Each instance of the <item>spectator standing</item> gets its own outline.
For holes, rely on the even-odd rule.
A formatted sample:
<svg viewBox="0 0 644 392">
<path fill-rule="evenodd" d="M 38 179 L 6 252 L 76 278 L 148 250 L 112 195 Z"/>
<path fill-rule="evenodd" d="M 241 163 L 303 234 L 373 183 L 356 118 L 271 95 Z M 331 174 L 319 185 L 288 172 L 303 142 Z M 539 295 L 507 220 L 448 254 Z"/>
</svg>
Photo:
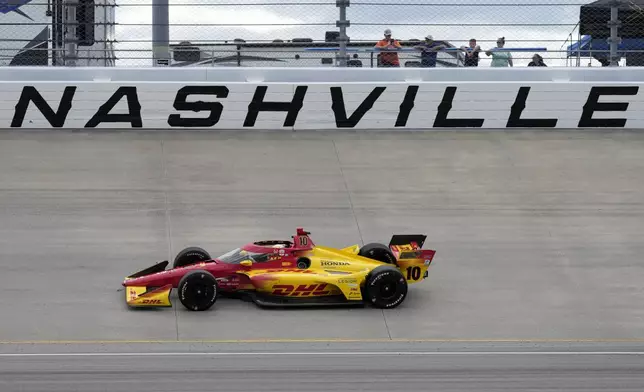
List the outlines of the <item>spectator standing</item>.
<svg viewBox="0 0 644 392">
<path fill-rule="evenodd" d="M 437 51 L 445 48 L 445 45 L 440 44 L 433 40 L 433 35 L 427 35 L 425 38 L 425 42 L 421 44 L 414 47 L 416 49 L 422 51 L 421 56 L 421 67 L 435 67 L 437 58 Z"/>
<path fill-rule="evenodd" d="M 476 39 L 472 38 L 469 42 L 469 47 L 463 46 L 460 48 L 465 52 L 464 65 L 466 67 L 477 67 L 479 62 L 479 54 L 481 50 L 480 46 L 478 45 Z"/>
<path fill-rule="evenodd" d="M 489 50 L 485 52 L 487 56 L 492 56 L 492 60 L 491 65 L 493 67 L 513 67 L 512 57 L 511 52 L 498 50 L 503 48 L 505 43 L 505 39 L 506 38 L 502 37 L 497 40 L 497 50 Z"/>
<path fill-rule="evenodd" d="M 379 55 L 380 60 L 379 65 L 383 67 L 400 67 L 399 57 L 397 51 L 382 51 Z M 387 50 L 401 49 L 402 47 L 400 43 L 396 40 L 392 38 L 392 34 L 390 29 L 386 29 L 384 33 L 384 39 L 380 40 L 375 46 L 375 48 L 380 49 L 389 49 Z"/>
<path fill-rule="evenodd" d="M 541 66 L 545 67 L 547 66 L 544 62 L 542 56 L 541 56 L 538 54 L 534 54 L 532 58 L 532 61 L 527 65 L 530 66 Z"/>
</svg>

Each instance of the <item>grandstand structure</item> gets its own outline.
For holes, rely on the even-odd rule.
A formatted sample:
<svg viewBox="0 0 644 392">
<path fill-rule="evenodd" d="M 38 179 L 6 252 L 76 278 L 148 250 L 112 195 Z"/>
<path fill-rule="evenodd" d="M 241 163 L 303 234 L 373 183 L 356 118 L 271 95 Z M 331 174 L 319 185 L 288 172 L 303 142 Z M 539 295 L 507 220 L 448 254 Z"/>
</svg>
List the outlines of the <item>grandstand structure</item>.
<svg viewBox="0 0 644 392">
<path fill-rule="evenodd" d="M 331 31 L 326 33 L 324 41 L 315 41 L 311 38 L 296 38 L 285 41 L 279 39 L 268 43 L 264 42 L 247 42 L 242 39 L 236 39 L 231 42 L 216 44 L 205 44 L 201 45 L 184 42 L 170 46 L 172 60 L 170 65 L 179 67 L 192 66 L 226 66 L 249 67 L 259 66 L 266 67 L 331 67 L 338 66 L 336 56 L 341 52 L 337 40 L 338 32 Z M 351 58 L 347 62 L 347 67 L 377 67 L 379 63 L 379 53 L 373 49 L 378 41 L 362 41 L 347 43 L 347 55 Z M 463 55 L 457 51 L 438 52 L 437 59 L 437 67 L 455 67 L 463 65 Z M 420 67 L 420 52 L 405 51 L 399 53 L 401 67 Z M 422 42 L 417 39 L 399 41 L 404 48 L 410 48 Z M 450 48 L 455 47 L 451 43 L 444 41 L 436 41 Z"/>
<path fill-rule="evenodd" d="M 115 12 L 116 4 L 114 0 L 77 0 L 73 3 L 68 3 L 61 0 L 0 0 L 0 66 L 89 66 L 108 67 L 116 65 L 115 42 Z"/>
<path fill-rule="evenodd" d="M 618 60 L 625 59 L 625 66 L 644 66 L 644 0 L 630 0 L 614 2 L 616 0 L 597 0 L 580 7 L 579 36 L 577 41 L 567 47 L 567 57 L 585 57 L 595 59 L 604 66 L 608 66 L 610 62 L 610 41 L 611 33 L 610 29 L 611 7 L 617 7 L 617 17 L 620 23 L 617 34 L 619 38 L 617 45 L 617 56 Z"/>
</svg>

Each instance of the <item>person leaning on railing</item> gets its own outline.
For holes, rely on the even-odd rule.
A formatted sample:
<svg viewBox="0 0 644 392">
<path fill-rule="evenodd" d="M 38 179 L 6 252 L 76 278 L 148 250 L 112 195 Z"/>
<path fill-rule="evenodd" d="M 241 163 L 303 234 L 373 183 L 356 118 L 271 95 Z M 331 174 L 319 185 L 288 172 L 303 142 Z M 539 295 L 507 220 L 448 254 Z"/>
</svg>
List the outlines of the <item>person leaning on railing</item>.
<svg viewBox="0 0 644 392">
<path fill-rule="evenodd" d="M 421 56 L 421 67 L 435 67 L 437 58 L 437 51 L 445 48 L 446 46 L 435 41 L 433 39 L 432 35 L 427 35 L 424 43 L 414 46 L 415 49 L 422 51 Z"/>
<path fill-rule="evenodd" d="M 379 66 L 386 67 L 400 67 L 399 57 L 397 51 L 382 51 L 379 55 Z M 401 49 L 402 47 L 400 43 L 396 40 L 392 38 L 390 29 L 386 29 L 384 33 L 384 38 L 377 42 L 375 46 L 376 49 Z"/>
<path fill-rule="evenodd" d="M 481 50 L 480 46 L 477 43 L 476 39 L 472 38 L 469 42 L 469 47 L 463 46 L 460 49 L 465 52 L 464 63 L 464 67 L 477 67 L 479 62 L 479 54 Z"/>
<path fill-rule="evenodd" d="M 496 50 L 489 50 L 484 53 L 488 56 L 492 56 L 491 67 L 513 67 L 512 55 L 510 51 L 506 51 L 498 50 L 503 48 L 505 43 L 505 39 L 506 38 L 502 37 L 497 40 L 497 46 Z"/>
</svg>

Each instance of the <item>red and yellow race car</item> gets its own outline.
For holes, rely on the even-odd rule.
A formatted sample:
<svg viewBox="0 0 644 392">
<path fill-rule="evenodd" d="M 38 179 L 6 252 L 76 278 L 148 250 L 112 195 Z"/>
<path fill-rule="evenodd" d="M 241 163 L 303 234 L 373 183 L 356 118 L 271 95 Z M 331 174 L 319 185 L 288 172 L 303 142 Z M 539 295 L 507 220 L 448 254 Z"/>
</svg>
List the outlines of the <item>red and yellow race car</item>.
<svg viewBox="0 0 644 392">
<path fill-rule="evenodd" d="M 196 247 L 186 248 L 177 255 L 171 269 L 166 269 L 170 261 L 164 261 L 126 277 L 122 284 L 125 288 L 126 302 L 130 307 L 171 307 L 170 293 L 173 288 L 177 289 L 179 301 L 189 310 L 202 311 L 211 308 L 220 294 L 240 295 L 263 307 L 278 306 L 296 306 L 366 304 L 379 308 L 395 308 L 403 302 L 408 292 L 408 285 L 424 280 L 436 250 L 422 250 L 426 235 L 393 235 L 389 244 L 371 243 L 364 246 L 355 245 L 341 249 L 337 249 L 314 244 L 309 233 L 298 227 L 295 235 L 291 240 L 268 240 L 252 242 L 213 259 L 204 249 Z"/>
</svg>

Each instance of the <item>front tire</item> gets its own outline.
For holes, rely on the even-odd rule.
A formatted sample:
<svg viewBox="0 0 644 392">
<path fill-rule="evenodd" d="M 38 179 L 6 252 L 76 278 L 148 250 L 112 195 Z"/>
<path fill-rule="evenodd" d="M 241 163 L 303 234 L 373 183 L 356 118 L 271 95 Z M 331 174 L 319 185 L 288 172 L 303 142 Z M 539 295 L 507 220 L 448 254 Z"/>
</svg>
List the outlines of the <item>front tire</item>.
<svg viewBox="0 0 644 392">
<path fill-rule="evenodd" d="M 392 266 L 382 266 L 373 270 L 367 277 L 364 290 L 365 296 L 365 301 L 377 308 L 386 309 L 391 309 L 400 305 L 406 298 L 408 290 L 408 285 L 402 273 L 396 268 Z"/>
<path fill-rule="evenodd" d="M 216 301 L 219 288 L 215 277 L 207 271 L 199 270 L 188 272 L 180 281 L 178 287 L 178 296 L 182 304 L 188 309 L 194 311 L 204 311 L 213 306 Z"/>
<path fill-rule="evenodd" d="M 203 261 L 211 260 L 211 257 L 208 252 L 201 248 L 197 247 L 190 247 L 184 249 L 176 255 L 173 265 L 173 268 L 177 268 L 196 263 Z"/>
<path fill-rule="evenodd" d="M 370 243 L 360 248 L 358 255 L 388 264 L 396 265 L 396 259 L 394 255 L 391 251 L 389 247 L 383 244 L 377 243 Z"/>
</svg>

